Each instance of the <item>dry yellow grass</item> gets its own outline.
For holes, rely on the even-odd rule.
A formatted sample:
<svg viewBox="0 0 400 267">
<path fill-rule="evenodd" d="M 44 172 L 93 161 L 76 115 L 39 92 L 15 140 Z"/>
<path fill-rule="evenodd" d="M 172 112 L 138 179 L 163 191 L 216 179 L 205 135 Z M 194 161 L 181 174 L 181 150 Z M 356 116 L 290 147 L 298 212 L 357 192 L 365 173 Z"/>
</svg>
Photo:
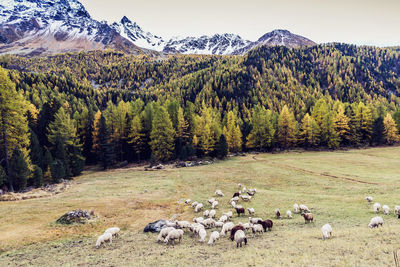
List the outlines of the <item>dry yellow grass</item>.
<svg viewBox="0 0 400 267">
<path fill-rule="evenodd" d="M 395 204 L 399 205 L 400 174 L 397 169 L 400 164 L 400 147 L 330 152 L 315 152 L 249 155 L 245 157 L 239 157 L 207 166 L 146 172 L 137 169 L 87 173 L 79 178 L 67 191 L 51 197 L 12 202 L 0 202 L 0 262 L 5 265 L 38 266 L 79 266 L 86 265 L 109 266 L 183 266 L 187 265 L 254 266 L 389 266 L 393 265 L 393 250 L 399 247 L 400 222 L 394 215 L 384 216 L 384 227 L 379 229 L 368 229 L 368 222 L 374 215 L 371 206 L 363 199 L 367 195 L 374 195 L 374 201 L 389 205 L 392 209 Z M 174 247 L 156 244 L 156 234 L 144 234 L 142 230 L 146 223 L 178 213 L 181 219 L 191 220 L 195 216 L 192 209 L 180 203 L 187 198 L 203 202 L 208 209 L 206 201 L 218 188 L 227 194 L 221 200 L 217 215 L 231 209 L 227 201 L 235 191 L 238 182 L 259 189 L 256 197 L 247 205 L 255 208 L 257 217 L 272 218 L 275 224 L 272 232 L 254 238 L 250 237 L 248 246 L 237 250 L 234 243 L 225 238 L 218 241 L 214 247 L 199 243 L 198 238 L 185 235 L 183 243 Z M 62 226 L 54 224 L 55 220 L 65 212 L 77 208 L 93 210 L 101 217 L 96 223 L 86 225 Z M 295 215 L 293 220 L 273 218 L 274 209 L 279 207 L 282 213 L 291 208 L 295 202 L 305 204 L 315 213 L 315 222 L 307 226 L 299 215 Z M 94 249 L 95 238 L 106 228 L 115 225 L 122 228 L 122 236 L 111 245 L 98 250 Z M 328 222 L 333 226 L 333 239 L 323 241 L 319 227 Z M 248 219 L 235 217 L 234 222 L 245 221 Z"/>
</svg>

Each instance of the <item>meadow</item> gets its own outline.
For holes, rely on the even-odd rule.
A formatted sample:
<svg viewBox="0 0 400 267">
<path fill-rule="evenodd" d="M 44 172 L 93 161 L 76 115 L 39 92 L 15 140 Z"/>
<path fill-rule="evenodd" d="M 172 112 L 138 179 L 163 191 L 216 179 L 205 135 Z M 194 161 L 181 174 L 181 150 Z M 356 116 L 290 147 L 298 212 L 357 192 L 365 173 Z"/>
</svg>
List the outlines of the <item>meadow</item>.
<svg viewBox="0 0 400 267">
<path fill-rule="evenodd" d="M 274 154 L 248 154 L 242 157 L 234 157 L 210 165 L 186 168 L 170 168 L 154 171 L 144 171 L 142 166 L 106 171 L 88 171 L 76 178 L 70 187 L 64 192 L 51 197 L 11 202 L 0 202 L 0 266 L 189 266 L 390 266 L 394 266 L 393 251 L 399 248 L 400 221 L 393 213 L 394 205 L 400 205 L 399 191 L 400 187 L 400 147 L 386 147 L 332 152 L 314 152 L 296 151 Z M 179 219 L 191 221 L 196 216 L 191 207 L 182 203 L 188 198 L 204 203 L 206 209 L 211 209 L 206 200 L 212 197 L 216 189 L 221 189 L 226 195 L 219 199 L 218 217 L 225 211 L 233 210 L 228 202 L 233 193 L 237 191 L 238 182 L 249 188 L 257 188 L 257 193 L 250 203 L 241 203 L 245 207 L 255 207 L 255 216 L 274 220 L 273 230 L 254 238 L 248 233 L 248 245 L 239 249 L 227 238 L 222 238 L 213 246 L 199 243 L 197 238 L 186 233 L 181 244 L 167 246 L 156 243 L 157 234 L 143 233 L 144 226 L 149 222 L 179 214 Z M 62 226 L 55 223 L 56 219 L 66 212 L 75 209 L 94 210 L 99 217 L 95 222 L 83 225 Z M 374 202 L 390 205 L 391 215 L 380 214 L 384 220 L 384 227 L 369 230 L 368 223 L 374 215 L 372 208 L 364 199 L 368 195 L 374 196 Z M 275 219 L 274 208 L 279 208 L 284 216 L 287 209 L 293 209 L 293 203 L 306 204 L 315 216 L 314 223 L 306 224 L 300 214 L 295 214 L 293 219 Z M 97 236 L 110 226 L 119 226 L 122 231 L 120 238 L 113 240 L 113 244 L 98 249 L 94 247 Z M 323 241 L 320 227 L 329 222 L 333 229 L 333 238 Z M 248 216 L 238 218 L 235 213 L 233 222 L 248 222 Z"/>
</svg>

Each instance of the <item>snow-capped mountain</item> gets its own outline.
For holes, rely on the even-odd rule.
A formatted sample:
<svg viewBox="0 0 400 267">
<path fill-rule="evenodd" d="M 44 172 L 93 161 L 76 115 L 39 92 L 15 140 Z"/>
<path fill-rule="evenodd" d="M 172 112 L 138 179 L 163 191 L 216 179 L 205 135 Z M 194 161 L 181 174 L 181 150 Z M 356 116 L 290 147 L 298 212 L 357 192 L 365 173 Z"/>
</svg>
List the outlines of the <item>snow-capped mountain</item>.
<svg viewBox="0 0 400 267">
<path fill-rule="evenodd" d="M 108 47 L 133 53 L 141 51 L 132 42 L 122 37 L 119 33 L 104 22 L 99 22 L 91 18 L 89 14 L 81 3 L 77 0 L 0 0 L 0 53 L 8 52 L 32 55 L 46 53 L 57 53 L 71 51 L 75 51 L 99 49 L 103 49 Z"/>
</svg>

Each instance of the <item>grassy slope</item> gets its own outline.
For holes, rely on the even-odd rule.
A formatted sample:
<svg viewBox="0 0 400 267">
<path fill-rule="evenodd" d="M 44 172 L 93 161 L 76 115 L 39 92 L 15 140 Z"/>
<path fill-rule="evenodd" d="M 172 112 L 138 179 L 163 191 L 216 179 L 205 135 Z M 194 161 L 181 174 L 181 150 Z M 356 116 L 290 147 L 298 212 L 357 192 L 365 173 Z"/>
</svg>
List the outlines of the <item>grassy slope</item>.
<svg viewBox="0 0 400 267">
<path fill-rule="evenodd" d="M 68 191 L 50 198 L 0 203 L 0 259 L 1 265 L 61 265 L 70 266 L 94 264 L 107 266 L 136 265 L 239 265 L 307 265 L 350 266 L 393 265 L 392 251 L 398 248 L 398 234 L 400 230 L 400 223 L 394 215 L 384 216 L 385 224 L 383 228 L 371 230 L 366 226 L 373 215 L 371 206 L 364 201 L 365 195 L 374 195 L 374 200 L 392 207 L 400 202 L 398 195 L 400 184 L 400 174 L 397 169 L 400 164 L 400 148 L 377 148 L 373 149 L 330 152 L 317 152 L 251 155 L 235 158 L 208 166 L 147 172 L 134 169 L 104 172 L 88 173 L 78 178 Z M 227 196 L 221 199 L 217 215 L 229 210 L 228 199 L 234 192 L 239 182 L 249 187 L 256 187 L 259 191 L 251 204 L 243 204 L 255 208 L 257 217 L 273 218 L 274 209 L 279 207 L 282 213 L 291 208 L 295 202 L 306 204 L 316 216 L 315 224 L 305 225 L 303 220 L 298 214 L 292 219 L 275 220 L 274 231 L 255 238 L 249 238 L 249 246 L 237 250 L 234 243 L 224 238 L 213 247 L 198 243 L 198 239 L 186 234 L 182 244 L 174 247 L 155 244 L 156 234 L 142 234 L 142 229 L 147 222 L 162 218 L 167 218 L 176 213 L 182 213 L 181 218 L 191 220 L 194 216 L 193 211 L 179 202 L 186 198 L 206 202 L 219 187 Z M 76 208 L 93 209 L 101 216 L 98 222 L 89 225 L 62 227 L 53 223 L 62 213 Z M 94 249 L 95 239 L 107 226 L 119 225 L 123 230 L 122 237 L 109 246 L 98 250 Z M 321 240 L 320 226 L 329 222 L 333 228 L 333 239 L 326 241 Z"/>
</svg>

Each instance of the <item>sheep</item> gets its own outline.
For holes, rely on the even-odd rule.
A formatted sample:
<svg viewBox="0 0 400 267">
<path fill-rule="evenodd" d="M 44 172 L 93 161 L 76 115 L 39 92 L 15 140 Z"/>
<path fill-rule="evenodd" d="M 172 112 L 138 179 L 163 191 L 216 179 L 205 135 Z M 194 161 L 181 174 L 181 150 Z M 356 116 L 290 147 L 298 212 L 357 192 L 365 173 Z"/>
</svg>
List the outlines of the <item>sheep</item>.
<svg viewBox="0 0 400 267">
<path fill-rule="evenodd" d="M 373 205 L 373 209 L 374 213 L 378 213 L 381 207 L 380 203 L 376 203 Z"/>
<path fill-rule="evenodd" d="M 164 244 L 168 244 L 171 240 L 174 246 L 175 245 L 175 241 L 177 238 L 180 244 L 181 241 L 184 233 L 183 230 L 179 229 L 175 229 L 170 231 L 167 236 L 164 240 Z"/>
<path fill-rule="evenodd" d="M 397 216 L 398 215 L 400 214 L 400 206 L 396 205 L 394 208 L 394 212 Z"/>
<path fill-rule="evenodd" d="M 292 216 L 292 212 L 289 210 L 287 210 L 286 213 L 286 215 L 288 219 L 292 219 L 293 217 Z"/>
<path fill-rule="evenodd" d="M 190 204 L 191 203 L 191 199 L 186 199 L 185 202 L 185 204 Z"/>
<path fill-rule="evenodd" d="M 206 201 L 210 202 L 208 203 L 211 204 L 215 201 L 215 198 L 212 198 Z"/>
<path fill-rule="evenodd" d="M 248 189 L 248 191 L 254 193 L 254 195 L 257 191 L 256 188 L 252 188 L 254 189 Z"/>
<path fill-rule="evenodd" d="M 194 233 L 194 234 L 198 234 L 201 229 L 205 229 L 204 225 L 200 224 L 196 224 L 198 223 L 191 225 L 190 227 L 190 231 Z"/>
<path fill-rule="evenodd" d="M 198 223 L 200 223 L 204 221 L 205 219 L 202 217 L 196 217 L 198 218 L 194 218 L 193 221 L 193 222 Z"/>
<path fill-rule="evenodd" d="M 216 212 L 213 208 L 209 213 L 208 217 L 209 215 L 209 218 L 214 218 L 216 214 Z"/>
<path fill-rule="evenodd" d="M 239 197 L 240 196 L 236 196 L 232 198 L 231 198 L 230 202 L 234 201 L 237 202 L 240 200 Z"/>
<path fill-rule="evenodd" d="M 263 219 L 261 218 L 257 218 L 249 217 L 249 222 L 253 224 L 259 223 L 257 222 L 259 221 L 263 221 Z"/>
<path fill-rule="evenodd" d="M 205 229 L 200 229 L 198 234 L 199 234 L 200 239 L 199 242 L 201 243 L 205 242 L 205 239 L 207 234 Z"/>
<path fill-rule="evenodd" d="M 220 222 L 224 222 L 224 223 L 228 221 L 228 217 L 226 215 L 222 215 L 219 219 L 218 221 Z"/>
<path fill-rule="evenodd" d="M 241 183 L 238 183 L 238 187 L 239 189 L 243 186 L 242 185 Z"/>
<path fill-rule="evenodd" d="M 210 238 L 208 242 L 208 245 L 213 245 L 215 241 L 219 239 L 220 236 L 218 231 L 213 231 L 210 236 Z"/>
<path fill-rule="evenodd" d="M 235 207 L 236 211 L 238 215 L 239 218 L 240 216 L 240 214 L 245 214 L 245 209 L 242 207 Z"/>
<path fill-rule="evenodd" d="M 247 191 L 245 186 L 244 188 L 243 186 L 242 193 L 245 193 Z"/>
<path fill-rule="evenodd" d="M 384 212 L 385 215 L 389 215 L 390 214 L 390 210 L 389 206 L 385 205 L 383 205 L 382 208 Z"/>
<path fill-rule="evenodd" d="M 196 201 L 195 201 L 191 204 L 191 208 L 195 208 L 197 206 L 198 202 Z"/>
<path fill-rule="evenodd" d="M 372 196 L 368 196 L 364 198 L 366 199 L 368 203 L 371 203 L 373 201 L 373 197 Z"/>
<path fill-rule="evenodd" d="M 107 231 L 106 229 L 104 233 L 111 233 L 113 237 L 117 237 L 119 236 L 120 228 L 116 227 L 111 227 L 113 228 L 108 228 Z"/>
<path fill-rule="evenodd" d="M 307 206 L 302 204 L 300 205 L 299 206 L 300 212 L 306 212 L 310 213 L 311 212 Z"/>
<path fill-rule="evenodd" d="M 233 208 L 236 208 L 236 202 L 235 201 L 231 201 L 230 203 Z"/>
<path fill-rule="evenodd" d="M 327 224 L 323 225 L 321 229 L 323 237 L 323 239 L 328 239 L 331 235 L 332 237 L 332 228 L 330 224 Z"/>
<path fill-rule="evenodd" d="M 242 243 L 244 242 L 246 246 L 247 244 L 247 239 L 244 232 L 245 231 L 239 230 L 235 233 L 234 240 L 235 240 L 237 244 L 237 248 L 238 248 L 240 244 L 240 247 L 242 247 Z"/>
<path fill-rule="evenodd" d="M 275 209 L 275 214 L 277 219 L 281 219 L 281 214 L 279 209 Z"/>
<path fill-rule="evenodd" d="M 211 219 L 213 218 L 209 218 L 204 220 L 200 223 L 203 225 L 207 228 L 211 228 L 215 226 L 215 220 Z"/>
<path fill-rule="evenodd" d="M 166 227 L 176 227 L 176 221 L 166 221 L 166 225 L 165 223 Z"/>
<path fill-rule="evenodd" d="M 224 195 L 221 190 L 216 190 L 215 193 L 216 196 L 224 197 Z"/>
<path fill-rule="evenodd" d="M 232 242 L 234 239 L 235 233 L 240 230 L 243 231 L 245 231 L 244 227 L 241 225 L 238 225 L 234 226 L 231 230 L 230 238 Z"/>
<path fill-rule="evenodd" d="M 198 204 L 197 204 L 194 211 L 196 212 L 196 213 L 201 211 L 203 207 L 203 205 L 204 204 L 200 203 Z"/>
<path fill-rule="evenodd" d="M 215 222 L 215 227 L 218 228 L 222 228 L 224 224 L 225 223 L 221 222 L 217 221 L 219 222 Z"/>
<path fill-rule="evenodd" d="M 253 232 L 253 237 L 255 237 L 256 233 L 260 233 L 263 234 L 264 230 L 263 226 L 260 224 L 253 224 L 252 226 L 251 224 L 252 234 Z"/>
<path fill-rule="evenodd" d="M 313 214 L 311 213 L 302 213 L 303 218 L 304 216 L 305 222 L 306 223 L 313 222 Z"/>
<path fill-rule="evenodd" d="M 229 231 L 235 226 L 233 222 L 229 222 L 225 223 L 222 227 L 222 229 L 220 233 L 221 236 L 225 236 L 228 231 Z"/>
<path fill-rule="evenodd" d="M 252 224 L 248 223 L 244 223 L 240 222 L 237 224 L 243 226 L 246 231 L 250 230 L 252 226 Z"/>
<path fill-rule="evenodd" d="M 249 191 L 247 191 L 247 194 L 250 196 L 254 196 L 255 194 L 255 192 Z"/>
<path fill-rule="evenodd" d="M 223 213 L 223 215 L 225 215 L 229 218 L 227 219 L 231 219 L 233 215 L 232 211 L 228 211 L 230 212 Z"/>
<path fill-rule="evenodd" d="M 375 217 L 371 219 L 369 224 L 368 226 L 369 228 L 373 228 L 381 226 L 383 226 L 383 219 L 381 217 L 377 216 L 378 217 Z"/>
<path fill-rule="evenodd" d="M 261 224 L 264 230 L 265 233 L 268 228 L 268 231 L 271 231 L 272 230 L 273 224 L 272 220 L 271 220 L 268 219 L 264 221 L 260 220 L 256 223 L 258 224 Z"/>
<path fill-rule="evenodd" d="M 175 224 L 175 228 L 178 229 L 185 229 L 185 228 L 189 229 L 191 224 L 187 221 L 177 221 Z"/>
<path fill-rule="evenodd" d="M 211 208 L 214 209 L 218 207 L 219 202 L 218 201 L 214 201 L 212 204 Z"/>
<path fill-rule="evenodd" d="M 247 208 L 247 210 L 250 216 L 251 214 L 251 216 L 254 215 L 255 211 L 254 208 Z"/>
<path fill-rule="evenodd" d="M 247 202 L 251 200 L 251 196 L 241 195 L 242 200 L 246 202 Z"/>
<path fill-rule="evenodd" d="M 110 244 L 111 246 L 112 242 L 112 234 L 110 233 L 105 233 L 98 237 L 98 238 L 96 242 L 96 248 L 98 248 L 104 243 L 108 241 Z"/>
<path fill-rule="evenodd" d="M 209 212 L 210 214 L 209 210 L 205 210 L 203 213 L 203 217 L 206 217 L 204 218 L 209 217 Z"/>
<path fill-rule="evenodd" d="M 239 197 L 240 195 L 240 193 L 238 192 L 236 192 L 234 193 L 232 198 Z"/>
<path fill-rule="evenodd" d="M 299 212 L 299 206 L 296 202 L 293 207 L 295 215 L 296 214 L 300 213 Z"/>
<path fill-rule="evenodd" d="M 171 231 L 176 229 L 173 227 L 166 227 L 162 229 L 161 230 L 157 238 L 157 242 L 160 243 L 164 237 L 165 239 L 166 237 L 169 233 Z"/>
</svg>

